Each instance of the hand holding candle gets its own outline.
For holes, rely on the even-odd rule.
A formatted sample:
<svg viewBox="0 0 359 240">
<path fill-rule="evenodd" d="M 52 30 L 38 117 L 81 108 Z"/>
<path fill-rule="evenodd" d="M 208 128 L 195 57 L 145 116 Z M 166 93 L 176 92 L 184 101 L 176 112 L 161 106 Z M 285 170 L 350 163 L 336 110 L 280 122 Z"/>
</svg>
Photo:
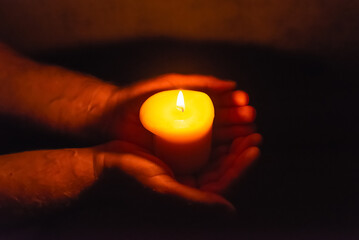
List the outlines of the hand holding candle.
<svg viewBox="0 0 359 240">
<path fill-rule="evenodd" d="M 211 77 L 196 75 L 186 75 L 170 74 L 137 83 L 125 89 L 126 101 L 121 103 L 119 107 L 120 111 L 114 112 L 113 123 L 114 128 L 110 128 L 115 138 L 135 145 L 142 148 L 144 152 L 153 154 L 149 160 L 159 167 L 156 171 L 161 173 L 155 178 L 143 179 L 143 177 L 153 172 L 152 168 L 141 167 L 142 173 L 137 176 L 143 184 L 159 191 L 193 201 L 207 203 L 224 203 L 220 196 L 209 194 L 209 192 L 220 194 L 227 190 L 230 186 L 253 161 L 259 157 L 259 151 L 257 147 L 262 137 L 258 134 L 253 134 L 255 130 L 253 124 L 255 116 L 255 109 L 248 105 L 248 95 L 242 91 L 235 91 L 233 82 L 224 81 Z M 180 155 L 177 150 L 172 151 L 166 141 L 164 145 L 156 145 L 153 135 L 160 136 L 168 125 L 157 127 L 148 127 L 144 128 L 139 118 L 141 107 L 148 98 L 164 91 L 172 92 L 171 100 L 158 100 L 158 105 L 169 105 L 173 114 L 184 114 L 193 103 L 186 94 L 194 91 L 183 90 L 184 106 L 177 104 L 179 89 L 195 89 L 200 91 L 202 97 L 213 103 L 215 110 L 215 118 L 213 123 L 207 119 L 207 130 L 212 124 L 212 141 L 205 137 L 203 142 L 211 142 L 211 146 L 209 159 L 192 161 L 193 166 L 188 165 L 188 158 L 185 154 L 191 155 L 189 151 L 185 151 L 184 155 Z M 177 165 L 177 173 L 183 170 L 182 174 L 176 174 L 175 178 L 166 172 L 167 167 L 160 171 L 164 161 L 172 168 L 176 168 L 163 157 L 158 157 L 160 150 L 169 159 L 175 160 L 184 166 Z M 158 108 L 152 109 L 148 108 L 149 119 L 145 120 L 149 125 L 151 121 L 159 121 L 155 116 L 161 113 Z M 140 168 L 139 160 L 125 163 L 134 165 L 130 169 Z M 196 146 L 203 152 L 207 152 L 206 144 Z M 213 119 L 214 110 L 212 115 L 202 113 L 200 117 L 207 115 L 208 119 Z M 173 131 L 171 139 L 175 142 L 181 139 L 175 136 Z M 198 137 L 203 136 L 204 130 L 202 134 L 193 134 Z M 199 112 L 205 110 L 201 106 Z M 156 113 L 149 113 L 149 111 L 156 111 Z M 135 174 L 132 170 L 128 174 Z M 187 176 L 182 176 L 185 171 Z M 157 149 L 161 146 L 165 146 L 161 149 Z"/>
<path fill-rule="evenodd" d="M 159 193 L 173 196 L 193 202 L 209 205 L 218 205 L 233 209 L 232 205 L 219 194 L 223 193 L 259 155 L 257 146 L 262 138 L 259 134 L 253 134 L 254 130 L 252 125 L 255 115 L 254 107 L 246 106 L 249 100 L 245 92 L 234 91 L 235 83 L 230 81 L 223 81 L 212 77 L 196 75 L 187 76 L 175 74 L 161 76 L 122 89 L 94 78 L 51 66 L 42 66 L 5 51 L 3 56 L 10 58 L 11 77 L 3 79 L 5 100 L 3 107 L 7 114 L 18 114 L 57 130 L 75 136 L 95 138 L 100 142 L 111 139 L 118 140 L 100 146 L 82 149 L 69 149 L 46 151 L 28 152 L 17 154 L 4 155 L 3 161 L 2 195 L 17 202 L 11 205 L 28 204 L 32 201 L 45 205 L 52 201 L 61 201 L 75 196 L 95 181 L 94 175 L 99 176 L 104 168 L 114 168 Z M 212 121 L 214 112 L 211 100 L 204 93 L 194 92 L 192 97 L 189 91 L 183 91 L 186 103 L 173 106 L 176 99 L 171 100 L 170 110 L 181 124 L 173 126 L 188 127 L 187 131 L 174 131 L 172 137 L 156 132 L 162 141 L 153 142 L 153 134 L 144 128 L 139 119 L 140 108 L 144 101 L 154 93 L 172 89 L 195 89 L 208 94 L 213 101 L 217 113 L 213 126 L 212 152 L 208 161 L 207 157 L 210 151 Z M 187 176 L 174 176 L 170 168 L 160 158 L 168 161 L 176 171 L 188 174 Z M 194 111 L 190 110 L 199 102 L 208 102 Z M 29 69 L 30 75 L 20 74 L 25 69 Z M 39 94 L 42 89 L 51 89 L 45 94 Z M 154 155 L 155 144 L 158 155 L 164 155 L 159 158 Z M 28 90 L 28 86 L 36 86 L 40 87 Z M 14 89 L 18 89 L 21 94 L 14 94 Z M 176 149 L 183 143 L 184 150 Z M 52 101 L 59 96 L 63 97 L 58 101 Z M 202 121 L 191 121 L 192 117 Z M 41 196 L 46 204 L 40 203 Z M 28 164 L 31 157 L 33 164 Z M 197 99 L 194 104 L 191 99 Z M 58 194 L 53 194 L 56 188 Z"/>
</svg>

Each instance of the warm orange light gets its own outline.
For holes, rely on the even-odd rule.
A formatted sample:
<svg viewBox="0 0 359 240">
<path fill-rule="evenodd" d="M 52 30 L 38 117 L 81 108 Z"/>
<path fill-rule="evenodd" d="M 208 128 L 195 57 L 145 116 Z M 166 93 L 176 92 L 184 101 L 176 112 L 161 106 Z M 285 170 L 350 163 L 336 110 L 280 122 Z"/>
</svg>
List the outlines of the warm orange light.
<svg viewBox="0 0 359 240">
<path fill-rule="evenodd" d="M 181 111 L 182 112 L 184 112 L 185 108 L 185 106 L 184 99 L 182 91 L 179 91 L 177 98 L 177 109 Z"/>
<path fill-rule="evenodd" d="M 213 104 L 209 96 L 202 92 L 187 90 L 169 90 L 167 91 L 159 92 L 153 95 L 146 100 L 141 107 L 140 112 L 140 118 L 141 122 L 145 128 L 154 134 L 154 149 L 156 156 L 168 164 L 176 174 L 185 175 L 193 174 L 201 169 L 207 162 L 210 156 L 211 144 L 212 127 L 214 116 L 214 109 Z M 186 109 L 184 102 L 184 95 L 186 98 Z"/>
</svg>

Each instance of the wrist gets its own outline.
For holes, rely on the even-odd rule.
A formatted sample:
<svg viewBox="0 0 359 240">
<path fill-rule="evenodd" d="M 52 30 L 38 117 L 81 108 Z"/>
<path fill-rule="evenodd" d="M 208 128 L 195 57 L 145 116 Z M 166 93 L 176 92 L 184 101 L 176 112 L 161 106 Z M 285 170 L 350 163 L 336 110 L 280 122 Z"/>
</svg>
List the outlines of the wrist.
<svg viewBox="0 0 359 240">
<path fill-rule="evenodd" d="M 64 70 L 65 76 L 60 76 L 60 77 L 73 80 L 70 86 L 66 86 L 63 91 L 63 94 L 48 104 L 49 108 L 47 112 L 51 113 L 51 109 L 54 110 L 54 117 L 48 116 L 53 129 L 62 131 L 65 134 L 71 135 L 89 140 L 103 140 L 105 137 L 103 129 L 107 122 L 108 116 L 111 111 L 116 105 L 115 98 L 119 89 L 117 86 L 104 82 L 92 76 L 84 75 Z M 60 79 L 52 79 L 55 81 L 62 80 Z"/>
</svg>

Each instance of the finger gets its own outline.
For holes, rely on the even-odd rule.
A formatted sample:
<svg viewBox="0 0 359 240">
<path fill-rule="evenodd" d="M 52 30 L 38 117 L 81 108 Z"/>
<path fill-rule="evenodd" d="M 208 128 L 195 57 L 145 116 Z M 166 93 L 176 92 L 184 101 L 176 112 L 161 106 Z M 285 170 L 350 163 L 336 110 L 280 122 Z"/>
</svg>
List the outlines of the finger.
<svg viewBox="0 0 359 240">
<path fill-rule="evenodd" d="M 235 91 L 233 91 L 221 94 L 213 99 L 215 105 L 218 106 L 224 107 L 239 106 L 243 106 L 247 105 L 249 101 L 249 97 L 247 93 L 243 91 L 239 90 Z"/>
<path fill-rule="evenodd" d="M 235 160 L 232 167 L 227 170 L 226 172 L 218 181 L 206 184 L 201 187 L 201 190 L 213 192 L 219 194 L 224 193 L 235 180 L 241 175 L 244 170 L 250 166 L 252 162 L 258 158 L 260 154 L 260 152 L 259 148 L 255 147 L 251 147 L 244 152 L 238 157 Z"/>
<path fill-rule="evenodd" d="M 207 165 L 201 172 L 203 173 L 201 174 L 205 173 L 217 171 L 220 167 L 224 158 L 225 158 L 229 151 L 230 147 L 231 146 L 223 145 L 215 148 L 211 153 L 211 160 Z"/>
<path fill-rule="evenodd" d="M 216 112 L 215 121 L 216 124 L 221 125 L 240 124 L 253 122 L 256 116 L 256 112 L 254 108 L 251 106 L 244 106 L 242 107 L 235 107 L 218 109 Z"/>
<path fill-rule="evenodd" d="M 131 166 L 136 167 L 136 165 L 139 169 L 145 165 L 148 165 L 148 171 L 155 169 L 161 172 L 161 168 L 167 175 L 174 176 L 172 169 L 165 163 L 142 148 L 130 143 L 121 141 L 113 141 L 96 147 L 101 153 L 101 154 L 105 160 L 100 160 L 104 162 L 104 166 L 108 167 L 112 167 L 114 166 L 122 168 L 131 167 Z M 122 156 L 127 153 L 129 153 L 126 159 Z M 132 160 L 137 159 L 139 160 Z"/>
<path fill-rule="evenodd" d="M 173 74 L 169 74 L 161 77 L 159 79 L 160 82 L 164 82 L 165 86 L 169 84 L 170 87 L 179 88 L 184 88 L 199 89 L 211 91 L 216 91 L 220 92 L 232 90 L 235 88 L 236 84 L 234 81 L 227 81 L 216 78 L 212 76 L 198 75 L 189 75 Z"/>
<path fill-rule="evenodd" d="M 257 146 L 261 143 L 262 139 L 262 135 L 255 133 L 257 134 L 252 134 L 246 137 L 241 137 L 234 140 L 229 150 L 230 154 L 223 158 L 218 162 L 216 166 L 212 167 L 202 174 L 199 178 L 198 182 L 200 186 L 204 185 L 208 183 L 217 181 L 220 177 L 224 175 L 227 170 L 232 167 L 233 163 L 239 154 L 240 155 L 243 151 L 251 147 Z"/>
<path fill-rule="evenodd" d="M 106 167 L 114 167 L 133 177 L 139 182 L 157 192 L 178 197 L 178 198 L 193 202 L 214 206 L 221 206 L 230 211 L 234 211 L 235 209 L 232 204 L 222 197 L 213 193 L 209 193 L 192 188 L 179 183 L 172 177 L 160 166 L 147 158 L 132 154 L 125 154 L 105 153 L 104 156 L 106 164 Z"/>
<path fill-rule="evenodd" d="M 201 173 L 198 178 L 198 184 L 201 185 L 205 182 L 210 181 L 214 181 L 214 180 L 219 178 L 220 174 L 220 171 L 222 171 L 226 164 L 225 162 L 227 157 L 225 156 L 228 154 L 229 150 L 229 146 L 224 145 L 216 148 L 213 152 L 211 157 L 216 160 L 210 162 L 210 163 Z"/>
<path fill-rule="evenodd" d="M 168 176 L 159 176 L 157 177 L 153 177 L 148 180 L 147 185 L 157 192 L 174 196 L 192 202 L 214 206 L 218 205 L 224 207 L 231 212 L 235 211 L 234 206 L 228 201 L 224 198 L 216 194 L 209 192 L 202 191 L 185 185 L 181 184 Z"/>
<path fill-rule="evenodd" d="M 211 76 L 195 75 L 168 74 L 167 74 L 166 75 L 160 76 L 154 79 L 151 79 L 138 83 L 131 87 L 127 94 L 131 95 L 132 97 L 142 95 L 148 93 L 171 89 L 178 89 L 182 88 L 187 89 L 194 89 L 192 90 L 200 89 L 204 91 L 209 91 L 222 92 L 229 91 L 235 89 L 236 85 L 235 81 L 227 81 L 221 80 Z"/>
<path fill-rule="evenodd" d="M 243 138 L 238 138 L 234 140 L 230 148 L 230 151 L 231 153 L 240 154 L 245 150 L 250 147 L 254 146 L 258 146 L 262 141 L 262 137 L 260 134 L 256 133 L 255 133 Z"/>
<path fill-rule="evenodd" d="M 247 136 L 250 134 L 254 133 L 256 130 L 256 128 L 254 124 L 247 124 L 249 125 L 244 125 L 226 126 L 215 128 L 213 131 L 213 138 L 216 143 L 222 143 L 232 141 L 236 138 L 239 137 Z"/>
<path fill-rule="evenodd" d="M 221 158 L 218 162 L 216 167 L 215 168 L 207 169 L 209 170 L 203 172 L 202 174 L 198 179 L 198 185 L 201 186 L 202 186 L 210 182 L 214 182 L 218 180 L 223 174 L 232 164 L 234 161 L 237 155 L 231 154 Z"/>
</svg>

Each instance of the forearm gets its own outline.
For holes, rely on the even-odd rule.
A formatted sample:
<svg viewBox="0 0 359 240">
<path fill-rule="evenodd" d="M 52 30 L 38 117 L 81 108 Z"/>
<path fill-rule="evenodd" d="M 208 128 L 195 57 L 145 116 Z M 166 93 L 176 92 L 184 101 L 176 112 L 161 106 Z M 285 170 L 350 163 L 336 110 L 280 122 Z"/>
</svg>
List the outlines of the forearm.
<svg viewBox="0 0 359 240">
<path fill-rule="evenodd" d="M 93 153 L 88 147 L 83 149 L 73 149 L 33 151 L 0 156 L 0 207 L 4 207 L 15 206 L 16 208 L 27 207 L 38 207 L 67 202 L 72 199 L 75 199 L 80 193 L 94 182 Z"/>
<path fill-rule="evenodd" d="M 61 131 L 65 133 L 73 133 L 81 135 L 101 118 L 114 101 L 112 101 L 119 90 L 116 86 L 102 82 L 94 77 L 81 74 L 64 69 L 60 67 L 40 64 L 20 56 L 5 46 L 0 44 L 0 113 L 28 119 L 57 131 Z"/>
</svg>

